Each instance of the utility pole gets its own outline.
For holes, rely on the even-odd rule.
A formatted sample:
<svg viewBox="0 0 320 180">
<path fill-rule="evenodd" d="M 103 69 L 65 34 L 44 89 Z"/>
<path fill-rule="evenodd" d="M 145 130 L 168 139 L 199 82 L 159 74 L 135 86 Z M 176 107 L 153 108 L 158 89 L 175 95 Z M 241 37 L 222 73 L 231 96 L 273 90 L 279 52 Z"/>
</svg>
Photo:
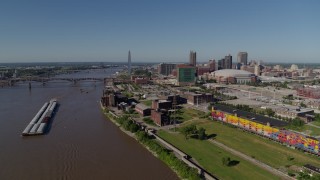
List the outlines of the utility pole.
<svg viewBox="0 0 320 180">
<path fill-rule="evenodd" d="M 197 94 L 197 108 L 199 104 L 198 100 L 199 102 L 199 96 Z"/>
<path fill-rule="evenodd" d="M 172 106 L 173 106 L 173 116 L 174 120 L 173 118 L 174 124 L 174 131 L 176 131 L 176 107 L 177 103 L 176 94 L 174 94 Z"/>
</svg>

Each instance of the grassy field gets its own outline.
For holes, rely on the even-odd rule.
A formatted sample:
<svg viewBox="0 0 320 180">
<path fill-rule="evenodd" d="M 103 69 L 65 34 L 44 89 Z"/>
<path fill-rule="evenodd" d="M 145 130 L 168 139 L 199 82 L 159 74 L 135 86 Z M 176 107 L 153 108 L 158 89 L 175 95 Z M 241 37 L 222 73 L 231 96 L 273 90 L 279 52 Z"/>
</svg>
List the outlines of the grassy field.
<svg viewBox="0 0 320 180">
<path fill-rule="evenodd" d="M 199 119 L 200 117 L 205 115 L 205 113 L 198 110 L 193 109 L 189 108 L 183 108 L 178 111 L 177 116 L 178 120 L 182 122 L 188 121 L 194 119 Z"/>
<path fill-rule="evenodd" d="M 292 129 L 296 131 L 301 132 L 308 135 L 313 136 L 319 136 L 320 134 L 320 128 L 310 126 L 306 125 L 303 125 L 305 126 L 294 128 L 290 128 L 289 126 L 289 129 Z"/>
<path fill-rule="evenodd" d="M 320 126 L 320 121 L 315 121 L 311 122 L 311 124 L 318 126 Z"/>
<path fill-rule="evenodd" d="M 151 107 L 152 103 L 152 100 L 144 100 L 146 101 L 142 101 L 140 102 L 147 106 Z"/>
<path fill-rule="evenodd" d="M 154 122 L 150 117 L 147 117 L 143 118 L 143 120 L 145 123 L 153 126 L 157 126 Z"/>
<path fill-rule="evenodd" d="M 241 152 L 265 163 L 273 167 L 278 168 L 282 168 L 289 169 L 287 168 L 293 165 L 297 165 L 300 166 L 309 163 L 320 167 L 320 159 L 317 157 L 286 147 L 275 142 L 271 140 L 265 139 L 256 135 L 251 134 L 235 128 L 229 127 L 220 123 L 213 121 L 208 121 L 198 125 L 200 127 L 205 127 L 207 134 L 213 134 L 214 138 L 218 141 L 228 146 Z"/>
<path fill-rule="evenodd" d="M 238 179 L 279 179 L 278 177 L 254 165 L 249 162 L 242 159 L 227 152 L 216 146 L 208 141 L 202 141 L 194 139 L 190 139 L 186 140 L 183 135 L 176 133 L 172 133 L 164 131 L 158 131 L 158 135 L 165 139 L 194 158 L 207 170 L 221 179 L 231 179 L 229 180 Z M 233 163 L 233 166 L 226 166 L 222 164 L 222 157 L 230 157 Z"/>
<path fill-rule="evenodd" d="M 320 121 L 315 121 L 311 122 L 311 124 L 318 126 L 320 126 Z"/>
<path fill-rule="evenodd" d="M 319 136 L 320 134 L 320 128 L 310 126 L 304 125 L 303 129 L 304 130 L 300 132 L 303 132 L 309 135 L 314 136 Z"/>
</svg>

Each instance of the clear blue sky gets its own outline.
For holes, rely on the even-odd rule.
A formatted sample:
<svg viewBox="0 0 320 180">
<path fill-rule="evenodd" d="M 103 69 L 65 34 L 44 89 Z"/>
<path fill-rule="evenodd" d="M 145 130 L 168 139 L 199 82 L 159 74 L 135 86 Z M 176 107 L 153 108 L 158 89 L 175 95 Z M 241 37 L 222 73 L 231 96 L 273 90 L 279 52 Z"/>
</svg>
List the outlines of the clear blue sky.
<svg viewBox="0 0 320 180">
<path fill-rule="evenodd" d="M 254 59 L 263 60 L 267 62 L 320 62 L 320 0 L 314 0 L 227 0 L 115 0 L 111 1 L 105 0 L 2 0 L 0 4 L 0 62 L 11 62 L 100 61 L 108 62 L 126 61 L 128 49 L 132 51 L 132 61 L 153 62 L 188 61 L 189 50 L 196 50 L 199 61 L 206 61 L 211 58 L 219 59 L 230 53 L 236 61 L 236 54 L 240 51 L 247 51 L 249 55 L 249 60 Z"/>
</svg>

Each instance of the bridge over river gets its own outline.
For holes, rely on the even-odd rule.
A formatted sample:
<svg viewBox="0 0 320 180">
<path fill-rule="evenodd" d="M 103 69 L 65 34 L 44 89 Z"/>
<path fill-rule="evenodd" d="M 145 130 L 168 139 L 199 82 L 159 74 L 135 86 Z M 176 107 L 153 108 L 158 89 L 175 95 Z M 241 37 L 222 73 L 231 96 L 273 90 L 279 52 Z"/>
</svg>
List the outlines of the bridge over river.
<svg viewBox="0 0 320 180">
<path fill-rule="evenodd" d="M 117 82 L 122 80 L 120 80 L 116 78 L 106 77 L 108 78 L 103 78 L 88 77 L 74 78 L 56 77 L 45 78 L 47 77 L 22 77 L 20 78 L 13 78 L 8 80 L 8 85 L 11 86 L 18 82 L 30 82 L 28 83 L 35 82 L 39 82 L 46 83 L 50 81 L 66 81 L 76 83 L 80 81 L 92 81 L 96 82 L 97 81 L 104 82 L 104 84 L 108 83 L 109 82 Z"/>
</svg>

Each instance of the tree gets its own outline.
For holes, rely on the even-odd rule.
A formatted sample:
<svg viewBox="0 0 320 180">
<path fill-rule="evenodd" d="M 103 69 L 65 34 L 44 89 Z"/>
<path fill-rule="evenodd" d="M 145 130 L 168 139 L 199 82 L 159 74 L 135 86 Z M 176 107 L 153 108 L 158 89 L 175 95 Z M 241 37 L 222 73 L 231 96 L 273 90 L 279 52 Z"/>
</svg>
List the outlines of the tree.
<svg viewBox="0 0 320 180">
<path fill-rule="evenodd" d="M 292 120 L 290 124 L 295 127 L 301 127 L 305 124 L 304 123 L 300 118 L 296 118 Z"/>
<path fill-rule="evenodd" d="M 188 139 L 188 137 L 194 134 L 197 134 L 197 129 L 195 125 L 190 125 L 186 126 L 181 129 L 181 133 L 185 136 L 186 139 Z"/>
<path fill-rule="evenodd" d="M 300 106 L 306 108 L 308 106 L 302 102 L 301 101 Z"/>
<path fill-rule="evenodd" d="M 207 136 L 205 132 L 205 129 L 202 127 L 198 129 L 198 138 L 201 140 L 203 140 L 207 138 Z"/>
<path fill-rule="evenodd" d="M 275 114 L 275 112 L 270 108 L 268 108 L 265 110 L 267 115 L 270 117 L 274 116 Z"/>
<path fill-rule="evenodd" d="M 229 164 L 231 161 L 230 157 L 223 157 L 222 160 L 222 164 L 226 166 L 229 166 Z"/>
<path fill-rule="evenodd" d="M 139 126 L 135 123 L 133 123 L 129 125 L 129 128 L 130 132 L 134 133 L 138 131 L 139 130 Z"/>
<path fill-rule="evenodd" d="M 133 125 L 133 121 L 131 120 L 126 120 L 125 122 L 124 120 L 123 126 L 125 130 L 129 130 L 131 125 L 132 123 Z"/>
<path fill-rule="evenodd" d="M 315 121 L 320 121 L 320 114 L 315 114 Z"/>
</svg>

